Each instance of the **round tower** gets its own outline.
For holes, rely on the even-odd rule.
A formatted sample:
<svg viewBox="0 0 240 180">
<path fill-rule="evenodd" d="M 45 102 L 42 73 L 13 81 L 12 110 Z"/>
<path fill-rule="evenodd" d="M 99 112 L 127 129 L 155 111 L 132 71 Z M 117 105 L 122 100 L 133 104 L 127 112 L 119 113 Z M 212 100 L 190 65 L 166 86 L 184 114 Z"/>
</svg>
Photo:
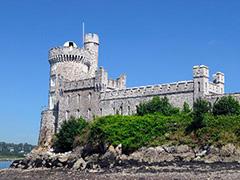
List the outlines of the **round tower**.
<svg viewBox="0 0 240 180">
<path fill-rule="evenodd" d="M 90 69 L 92 58 L 91 54 L 83 48 L 78 48 L 76 44 L 72 41 L 66 41 L 63 46 L 50 49 L 49 53 L 50 73 L 49 97 L 49 109 L 55 109 L 57 105 L 63 84 L 64 81 L 75 81 L 92 78 L 93 76 L 91 72 L 90 73 Z"/>
</svg>

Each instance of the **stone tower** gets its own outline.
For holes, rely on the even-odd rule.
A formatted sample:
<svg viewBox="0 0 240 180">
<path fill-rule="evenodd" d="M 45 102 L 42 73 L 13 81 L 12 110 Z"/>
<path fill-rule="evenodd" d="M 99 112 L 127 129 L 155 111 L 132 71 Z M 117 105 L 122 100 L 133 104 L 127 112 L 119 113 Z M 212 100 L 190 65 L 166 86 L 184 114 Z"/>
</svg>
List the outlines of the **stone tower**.
<svg viewBox="0 0 240 180">
<path fill-rule="evenodd" d="M 209 93 L 208 90 L 209 75 L 209 71 L 208 67 L 204 65 L 199 65 L 201 66 L 194 66 L 193 69 L 193 73 L 194 89 L 194 100 L 196 100 L 198 98 L 202 98 Z"/>
<path fill-rule="evenodd" d="M 79 47 L 72 41 L 65 42 L 63 46 L 52 48 L 49 52 L 50 73 L 49 84 L 49 93 L 48 108 L 41 113 L 41 125 L 39 137 L 39 146 L 44 147 L 51 147 L 53 135 L 58 132 L 63 122 L 68 120 L 72 117 L 78 118 L 81 117 L 88 121 L 92 120 L 96 117 L 116 114 L 127 115 L 131 115 L 136 113 L 137 107 L 140 103 L 147 101 L 156 96 L 163 97 L 167 97 L 172 105 L 181 108 L 186 101 L 192 108 L 194 101 L 198 98 L 209 99 L 213 104 L 219 96 L 224 96 L 224 74 L 220 72 L 215 73 L 211 82 L 209 79 L 209 70 L 207 66 L 199 65 L 193 67 L 193 79 L 189 80 L 175 82 L 171 83 L 151 85 L 136 87 L 126 87 L 126 75 L 122 75 L 115 79 L 109 78 L 106 70 L 102 67 L 98 67 L 99 39 L 98 35 L 90 33 L 85 35 L 83 47 Z M 240 100 L 240 94 L 234 94 L 235 97 Z"/>
<path fill-rule="evenodd" d="M 83 48 L 79 48 L 73 41 L 69 41 L 65 42 L 63 46 L 50 49 L 49 54 L 50 71 L 49 90 L 49 96 L 48 105 L 48 109 L 42 112 L 41 122 L 41 126 L 39 140 L 40 144 L 50 143 L 52 135 L 56 133 L 59 122 L 59 103 L 63 96 L 64 83 L 69 82 L 83 80 L 87 79 L 94 78 L 98 67 L 98 55 L 99 39 L 97 34 L 90 33 L 85 35 Z M 45 139 L 44 141 L 41 139 Z M 45 145 L 48 146 L 48 144 Z"/>
</svg>

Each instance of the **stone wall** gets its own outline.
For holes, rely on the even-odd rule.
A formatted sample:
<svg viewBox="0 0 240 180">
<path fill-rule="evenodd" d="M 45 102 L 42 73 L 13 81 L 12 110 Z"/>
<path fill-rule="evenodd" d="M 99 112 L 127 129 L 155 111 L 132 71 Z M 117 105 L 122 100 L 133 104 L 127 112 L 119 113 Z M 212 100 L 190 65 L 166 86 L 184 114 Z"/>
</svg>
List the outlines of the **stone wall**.
<svg viewBox="0 0 240 180">
<path fill-rule="evenodd" d="M 85 35 L 84 46 L 80 49 L 74 42 L 68 41 L 63 46 L 50 49 L 49 54 L 50 71 L 49 94 L 49 105 L 47 111 L 43 111 L 42 116 L 39 143 L 43 145 L 50 142 L 52 134 L 56 133 L 64 120 L 69 120 L 70 116 L 77 117 L 82 117 L 87 120 L 91 120 L 96 116 L 101 116 L 113 114 L 117 114 L 130 115 L 136 113 L 136 108 L 139 103 L 149 100 L 155 96 L 163 97 L 167 97 L 172 105 L 181 108 L 186 101 L 192 108 L 194 100 L 198 98 L 205 98 L 212 102 L 224 95 L 224 74 L 220 72 L 215 73 L 212 83 L 209 79 L 209 70 L 207 66 L 201 65 L 193 67 L 193 79 L 189 81 L 182 81 L 173 83 L 126 88 L 126 75 L 122 75 L 115 80 L 110 79 L 106 70 L 102 67 L 98 68 L 98 59 L 99 39 L 97 35 L 89 33 Z M 240 100 L 240 94 L 233 94 L 239 100 Z"/>
<path fill-rule="evenodd" d="M 220 95 L 216 95 L 206 96 L 205 99 L 212 103 L 213 105 L 214 103 L 215 102 L 219 99 L 224 96 L 232 96 L 233 97 L 240 102 L 240 92 L 238 93 L 227 93 Z"/>
<path fill-rule="evenodd" d="M 49 147 L 51 144 L 53 135 L 55 134 L 56 126 L 55 122 L 56 118 L 54 115 L 54 112 L 50 110 L 44 110 L 41 114 L 41 119 L 40 130 L 38 144 L 43 147 Z"/>
</svg>

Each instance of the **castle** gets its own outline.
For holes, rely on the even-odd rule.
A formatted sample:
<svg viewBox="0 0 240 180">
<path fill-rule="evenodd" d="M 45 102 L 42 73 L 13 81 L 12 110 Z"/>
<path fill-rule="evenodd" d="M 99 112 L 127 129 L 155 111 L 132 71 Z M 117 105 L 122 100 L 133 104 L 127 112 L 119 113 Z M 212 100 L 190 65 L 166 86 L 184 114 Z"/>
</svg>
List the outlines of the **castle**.
<svg viewBox="0 0 240 180">
<path fill-rule="evenodd" d="M 48 147 L 51 143 L 53 135 L 57 132 L 63 121 L 68 120 L 71 116 L 76 117 L 82 117 L 87 120 L 91 120 L 96 116 L 102 116 L 114 114 L 130 115 L 136 113 L 136 106 L 140 103 L 150 99 L 154 96 L 158 96 L 162 97 L 166 96 L 173 105 L 181 108 L 185 102 L 192 106 L 194 101 L 198 98 L 204 98 L 212 102 L 216 101 L 219 97 L 224 96 L 224 74 L 220 72 L 215 73 L 211 82 L 209 79 L 209 70 L 207 66 L 202 65 L 193 67 L 193 79 L 186 81 L 180 81 L 172 83 L 137 87 L 131 88 L 126 88 L 126 76 L 122 75 L 115 80 L 109 79 L 108 74 L 103 67 L 98 67 L 99 35 L 90 33 L 85 35 L 84 40 L 84 45 L 81 49 L 72 41 L 65 42 L 63 46 L 50 49 L 49 53 L 50 73 L 48 108 L 41 113 L 41 123 L 39 139 L 39 145 Z M 230 94 L 240 101 L 240 93 Z"/>
</svg>

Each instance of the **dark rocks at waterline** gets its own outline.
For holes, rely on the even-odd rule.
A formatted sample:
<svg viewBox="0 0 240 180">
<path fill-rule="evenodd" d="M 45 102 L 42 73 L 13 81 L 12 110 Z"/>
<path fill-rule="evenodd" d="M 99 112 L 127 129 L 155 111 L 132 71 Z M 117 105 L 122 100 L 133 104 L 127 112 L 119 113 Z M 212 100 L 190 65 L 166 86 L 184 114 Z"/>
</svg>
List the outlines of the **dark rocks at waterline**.
<svg viewBox="0 0 240 180">
<path fill-rule="evenodd" d="M 80 147 L 76 148 L 73 152 L 61 153 L 56 154 L 51 152 L 33 152 L 28 155 L 24 160 L 20 160 L 14 161 L 10 167 L 13 168 L 27 169 L 38 168 L 67 168 L 75 170 L 89 170 L 98 172 L 104 170 L 111 168 L 118 167 L 144 166 L 151 165 L 161 166 L 168 165 L 172 163 L 184 164 L 188 164 L 225 163 L 234 163 L 236 167 L 240 168 L 240 149 L 231 144 L 228 144 L 220 148 L 212 146 L 207 146 L 199 148 L 192 148 L 186 145 L 172 146 L 166 146 L 150 147 L 148 148 L 144 147 L 128 155 L 122 153 L 122 146 L 120 145 L 114 148 L 111 144 L 104 153 L 93 153 L 95 154 L 88 153 L 84 147 Z"/>
</svg>

